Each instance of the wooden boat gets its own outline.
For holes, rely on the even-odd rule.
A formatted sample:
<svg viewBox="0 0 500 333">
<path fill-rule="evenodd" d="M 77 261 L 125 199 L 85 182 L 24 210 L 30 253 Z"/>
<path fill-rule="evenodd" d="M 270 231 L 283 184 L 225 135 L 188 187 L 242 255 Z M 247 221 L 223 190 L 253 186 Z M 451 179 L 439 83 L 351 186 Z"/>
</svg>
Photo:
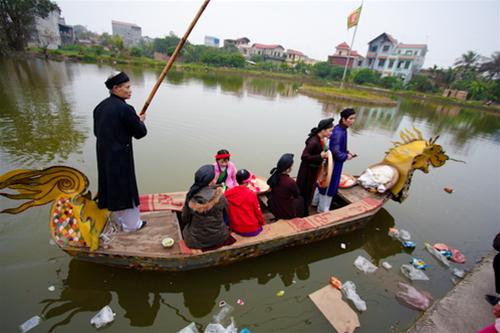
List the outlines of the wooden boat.
<svg viewBox="0 0 500 333">
<path fill-rule="evenodd" d="M 431 164 L 435 167 L 443 166 L 448 157 L 434 140 L 424 140 L 415 128 L 415 133 L 407 131 L 401 136 L 403 140 L 390 149 L 382 163 L 396 168 L 400 177 L 394 181 L 390 190 L 382 194 L 366 190 L 360 186 L 339 190 L 339 196 L 344 203 L 341 208 L 303 218 L 273 221 L 271 214 L 266 214 L 268 222 L 261 233 L 254 237 L 243 237 L 233 233 L 237 241 L 232 245 L 205 252 L 188 248 L 182 238 L 176 213 L 182 209 L 185 193 L 180 192 L 149 195 L 141 197 L 142 218 L 148 221 L 147 227 L 133 233 L 117 233 L 112 235 L 112 240 L 105 243 L 99 240 L 108 219 L 108 212 L 97 208 L 96 202 L 91 199 L 87 178 L 76 169 L 60 166 L 39 170 L 15 170 L 0 176 L 0 189 L 9 188 L 19 194 L 0 193 L 12 199 L 32 199 L 17 208 L 3 210 L 4 213 L 18 213 L 32 206 L 52 202 L 50 220 L 51 236 L 61 249 L 77 259 L 118 267 L 148 270 L 182 271 L 229 264 L 249 258 L 261 256 L 285 248 L 314 242 L 364 227 L 390 198 L 402 202 L 407 197 L 413 171 L 417 169 L 427 172 Z M 164 248 L 160 242 L 167 236 L 175 240 L 172 248 Z"/>
</svg>

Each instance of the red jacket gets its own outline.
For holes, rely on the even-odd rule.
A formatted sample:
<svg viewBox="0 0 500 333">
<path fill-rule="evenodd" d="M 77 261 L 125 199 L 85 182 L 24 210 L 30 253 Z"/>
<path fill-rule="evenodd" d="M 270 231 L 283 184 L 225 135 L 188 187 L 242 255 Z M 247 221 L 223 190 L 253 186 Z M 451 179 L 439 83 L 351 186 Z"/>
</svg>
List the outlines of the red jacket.
<svg viewBox="0 0 500 333">
<path fill-rule="evenodd" d="M 246 185 L 240 185 L 225 191 L 225 196 L 228 202 L 228 210 L 230 222 L 230 228 L 235 231 L 244 233 L 257 231 L 261 225 L 264 225 L 265 223 L 258 201 L 257 196 L 254 192 L 247 188 Z"/>
</svg>

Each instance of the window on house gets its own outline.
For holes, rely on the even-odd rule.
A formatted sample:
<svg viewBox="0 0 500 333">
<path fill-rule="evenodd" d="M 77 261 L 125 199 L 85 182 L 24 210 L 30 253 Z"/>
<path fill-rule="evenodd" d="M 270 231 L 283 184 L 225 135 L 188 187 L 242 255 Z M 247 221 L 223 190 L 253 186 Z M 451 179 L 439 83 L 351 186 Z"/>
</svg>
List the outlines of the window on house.
<svg viewBox="0 0 500 333">
<path fill-rule="evenodd" d="M 370 67 L 373 63 L 373 58 L 370 58 L 369 61 L 369 65 Z"/>
<path fill-rule="evenodd" d="M 362 65 L 362 60 L 359 60 L 358 62 L 358 66 L 361 67 Z"/>
<path fill-rule="evenodd" d="M 418 55 L 418 51 L 414 51 L 414 55 Z"/>
<path fill-rule="evenodd" d="M 392 68 L 394 64 L 395 60 L 394 59 L 390 59 L 392 60 L 389 60 L 388 68 Z"/>
<path fill-rule="evenodd" d="M 403 68 L 408 69 L 411 63 L 411 61 L 406 61 L 405 66 L 405 67 Z"/>
<path fill-rule="evenodd" d="M 385 63 L 385 59 L 379 59 L 378 63 L 378 67 L 384 67 Z"/>
<path fill-rule="evenodd" d="M 377 50 L 377 46 L 371 46 L 370 49 L 371 52 L 376 52 Z"/>
<path fill-rule="evenodd" d="M 389 49 L 389 45 L 384 45 L 383 48 L 383 52 L 387 52 Z"/>
<path fill-rule="evenodd" d="M 401 65 L 405 62 L 403 61 L 399 61 L 397 65 L 398 70 L 400 67 L 401 69 Z"/>
<path fill-rule="evenodd" d="M 410 50 L 408 50 L 404 53 L 407 55 L 412 55 L 412 51 Z"/>
</svg>

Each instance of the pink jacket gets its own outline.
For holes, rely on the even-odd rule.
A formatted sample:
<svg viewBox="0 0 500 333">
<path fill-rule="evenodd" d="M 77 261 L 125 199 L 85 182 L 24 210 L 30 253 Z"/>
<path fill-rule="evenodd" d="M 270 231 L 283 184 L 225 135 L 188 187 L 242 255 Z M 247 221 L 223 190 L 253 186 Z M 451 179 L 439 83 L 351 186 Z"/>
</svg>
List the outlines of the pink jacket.
<svg viewBox="0 0 500 333">
<path fill-rule="evenodd" d="M 228 189 L 238 186 L 238 184 L 236 180 L 236 176 L 237 170 L 234 164 L 230 161 L 229 160 L 227 167 L 227 171 L 228 175 L 225 183 Z M 219 177 L 220 173 L 219 168 L 217 164 L 217 162 L 213 163 L 213 164 L 215 172 L 215 176 L 216 180 Z"/>
</svg>

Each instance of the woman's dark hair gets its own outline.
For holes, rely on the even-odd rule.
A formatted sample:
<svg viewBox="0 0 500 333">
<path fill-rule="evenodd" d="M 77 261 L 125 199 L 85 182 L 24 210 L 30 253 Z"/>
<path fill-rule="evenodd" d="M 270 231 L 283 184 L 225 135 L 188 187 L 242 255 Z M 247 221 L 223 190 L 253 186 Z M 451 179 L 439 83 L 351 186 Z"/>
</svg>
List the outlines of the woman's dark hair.
<svg viewBox="0 0 500 333">
<path fill-rule="evenodd" d="M 236 179 L 239 185 L 241 185 L 245 183 L 245 181 L 249 179 L 250 177 L 251 176 L 249 171 L 245 169 L 241 169 L 237 171 L 236 175 Z"/>
<path fill-rule="evenodd" d="M 217 155 L 228 154 L 229 154 L 229 151 L 225 149 L 220 149 L 222 150 L 217 151 Z"/>
</svg>

